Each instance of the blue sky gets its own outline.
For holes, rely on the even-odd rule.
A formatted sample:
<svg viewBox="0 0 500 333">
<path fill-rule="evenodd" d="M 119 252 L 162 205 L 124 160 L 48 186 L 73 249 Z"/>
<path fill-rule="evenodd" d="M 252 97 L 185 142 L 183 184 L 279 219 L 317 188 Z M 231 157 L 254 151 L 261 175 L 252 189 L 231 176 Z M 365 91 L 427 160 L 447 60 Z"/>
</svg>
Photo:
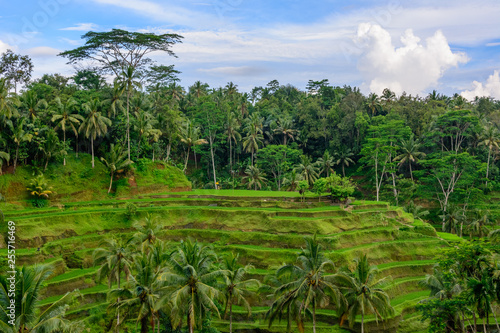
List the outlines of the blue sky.
<svg viewBox="0 0 500 333">
<path fill-rule="evenodd" d="M 213 87 L 221 86 L 232 80 L 243 92 L 276 79 L 282 84 L 290 83 L 303 90 L 309 79 L 318 80 L 326 78 L 334 85 L 347 84 L 360 87 L 364 93 L 381 91 L 386 86 L 399 93 L 404 91 L 414 94 L 425 95 L 434 89 L 446 94 L 465 92 L 466 97 L 483 94 L 500 98 L 500 22 L 500 2 L 496 0 L 468 1 L 457 0 L 373 1 L 364 0 L 350 1 L 319 0 L 305 1 L 194 0 L 180 1 L 136 0 L 25 0 L 20 2 L 0 0 L 0 53 L 11 47 L 18 53 L 29 54 L 35 62 L 35 76 L 47 73 L 73 74 L 74 68 L 65 64 L 65 59 L 55 56 L 60 52 L 82 45 L 81 35 L 90 30 L 103 31 L 115 28 L 162 33 L 174 32 L 184 36 L 184 42 L 173 47 L 178 59 L 155 53 L 154 59 L 165 64 L 174 64 L 181 73 L 181 84 L 186 87 L 198 80 L 209 83 Z"/>
</svg>

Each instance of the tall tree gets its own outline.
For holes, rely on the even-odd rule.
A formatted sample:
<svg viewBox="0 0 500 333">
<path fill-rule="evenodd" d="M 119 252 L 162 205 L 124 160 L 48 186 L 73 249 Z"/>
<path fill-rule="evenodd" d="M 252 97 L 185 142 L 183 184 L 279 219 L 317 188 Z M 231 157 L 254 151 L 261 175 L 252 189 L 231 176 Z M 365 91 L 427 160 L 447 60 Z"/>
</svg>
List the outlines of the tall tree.
<svg viewBox="0 0 500 333">
<path fill-rule="evenodd" d="M 497 128 L 492 125 L 490 125 L 485 128 L 482 136 L 479 145 L 484 145 L 488 150 L 487 166 L 486 173 L 486 187 L 488 184 L 489 170 L 490 166 L 490 162 L 491 154 L 493 150 L 497 152 L 500 148 L 499 146 L 500 140 L 500 134 Z"/>
<path fill-rule="evenodd" d="M 387 278 L 377 279 L 376 274 L 376 267 L 370 266 L 366 254 L 363 257 L 355 260 L 356 266 L 354 272 L 340 272 L 335 275 L 335 279 L 346 300 L 347 307 L 339 308 L 343 312 L 341 318 L 341 326 L 344 319 L 348 319 L 350 327 L 354 325 L 357 315 L 361 313 L 361 333 L 364 333 L 364 321 L 365 315 L 369 313 L 374 314 L 377 321 L 393 314 L 394 310 L 390 304 L 390 299 L 387 293 L 381 288 L 384 284 Z"/>
<path fill-rule="evenodd" d="M 301 250 L 297 258 L 297 264 L 284 265 L 277 270 L 276 275 L 280 277 L 287 275 L 291 277 L 291 282 L 284 284 L 275 291 L 275 295 L 276 299 L 271 306 L 267 314 L 271 326 L 271 324 L 290 303 L 298 299 L 301 303 L 301 307 L 299 311 L 303 313 L 310 309 L 312 313 L 313 329 L 313 333 L 316 333 L 316 308 L 325 307 L 329 305 L 333 298 L 339 307 L 343 303 L 342 296 L 338 291 L 333 279 L 335 275 L 326 275 L 329 271 L 332 272 L 334 267 L 333 262 L 325 258 L 315 234 L 314 237 L 305 237 L 306 248 Z"/>
<path fill-rule="evenodd" d="M 83 105 L 84 111 L 85 109 L 86 117 L 79 127 L 79 132 L 83 133 L 86 138 L 90 137 L 91 143 L 92 165 L 92 169 L 95 166 L 94 161 L 94 141 L 97 137 L 102 136 L 106 134 L 108 130 L 108 126 L 111 126 L 111 120 L 103 115 L 99 111 L 101 106 L 101 102 L 97 99 L 94 99 Z"/>
<path fill-rule="evenodd" d="M 110 193 L 112 186 L 113 179 L 114 175 L 118 172 L 122 172 L 126 167 L 133 163 L 131 160 L 126 159 L 126 154 L 121 146 L 112 144 L 111 143 L 109 152 L 103 157 L 101 157 L 101 160 L 104 164 L 108 170 L 110 174 L 110 183 L 108 193 Z"/>
<path fill-rule="evenodd" d="M 120 83 L 122 89 L 127 92 L 126 106 L 127 128 L 126 132 L 127 146 L 128 159 L 130 160 L 130 104 L 130 99 L 134 90 L 135 89 L 139 89 L 143 87 L 138 79 L 139 78 L 138 73 L 133 66 L 128 66 L 125 70 L 121 71 L 118 79 Z"/>
<path fill-rule="evenodd" d="M 403 165 L 404 163 L 408 163 L 410 176 L 412 181 L 414 180 L 412 170 L 411 164 L 418 162 L 419 159 L 424 157 L 427 155 L 424 153 L 419 151 L 421 145 L 418 139 L 415 139 L 413 132 L 408 139 L 401 139 L 400 144 L 400 149 L 402 153 L 394 157 L 394 161 L 399 161 L 399 166 Z"/>
<path fill-rule="evenodd" d="M 111 31 L 105 32 L 97 32 L 89 31 L 81 37 L 86 41 L 84 45 L 75 49 L 60 53 L 59 56 L 67 58 L 69 64 L 75 64 L 82 61 L 92 60 L 96 62 L 104 72 L 113 73 L 118 77 L 122 71 L 127 71 L 130 66 L 135 69 L 147 66 L 152 61 L 146 56 L 153 52 L 165 52 L 169 55 L 176 56 L 170 48 L 175 44 L 181 42 L 182 36 L 175 34 L 162 34 L 131 32 L 119 29 L 112 29 Z"/>
<path fill-rule="evenodd" d="M 14 173 L 15 173 L 19 156 L 19 151 L 20 145 L 24 142 L 30 142 L 34 136 L 26 130 L 25 125 L 26 118 L 23 117 L 17 120 L 16 125 L 9 123 L 10 128 L 12 132 L 12 138 L 16 146 L 16 152 L 14 160 Z"/>
<path fill-rule="evenodd" d="M 245 278 L 252 266 L 248 265 L 243 267 L 238 263 L 239 256 L 232 253 L 223 258 L 222 267 L 226 272 L 224 279 L 224 289 L 225 305 L 224 316 L 226 317 L 229 311 L 229 333 L 232 333 L 233 312 L 232 311 L 233 305 L 242 305 L 250 316 L 251 314 L 251 307 L 247 298 L 251 297 L 255 294 L 249 290 L 249 287 L 260 287 L 260 282 L 255 279 L 245 279 Z"/>
<path fill-rule="evenodd" d="M 164 305 L 171 309 L 170 313 L 171 319 L 175 327 L 180 325 L 185 315 L 187 316 L 188 333 L 194 333 L 195 326 L 201 327 L 201 323 L 208 311 L 210 311 L 220 316 L 216 303 L 217 300 L 223 300 L 223 295 L 220 290 L 214 287 L 218 279 L 224 277 L 224 271 L 214 268 L 217 257 L 211 248 L 202 245 L 195 241 L 189 239 L 186 241 L 182 241 L 169 260 L 169 271 L 164 274 L 163 278 L 168 286 L 167 295 L 160 300 L 159 306 Z"/>
<path fill-rule="evenodd" d="M 4 53 L 3 53 L 0 59 L 0 75 L 4 77 L 9 83 L 13 82 L 14 86 L 14 92 L 17 93 L 17 88 L 18 84 L 27 84 L 30 80 L 33 69 L 33 64 L 30 57 L 26 55 L 15 54 L 12 50 L 8 50 Z"/>
<path fill-rule="evenodd" d="M 78 131 L 76 126 L 85 119 L 77 113 L 73 113 L 76 111 L 76 100 L 69 98 L 64 104 L 60 99 L 60 98 L 56 96 L 54 109 L 55 113 L 52 117 L 52 122 L 56 123 L 55 129 L 57 130 L 59 127 L 63 132 L 63 142 L 66 146 L 66 132 L 68 127 L 72 130 L 76 138 L 76 150 L 78 153 Z M 64 155 L 63 161 L 63 165 L 66 166 L 66 159 Z"/>
</svg>

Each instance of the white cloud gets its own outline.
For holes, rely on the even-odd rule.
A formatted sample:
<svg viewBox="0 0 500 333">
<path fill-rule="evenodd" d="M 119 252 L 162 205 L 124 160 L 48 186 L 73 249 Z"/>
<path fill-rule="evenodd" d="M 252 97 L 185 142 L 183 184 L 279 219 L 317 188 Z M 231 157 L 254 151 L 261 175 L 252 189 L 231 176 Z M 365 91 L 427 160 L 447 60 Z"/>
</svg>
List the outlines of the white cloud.
<svg viewBox="0 0 500 333">
<path fill-rule="evenodd" d="M 31 57 L 40 58 L 57 56 L 62 51 L 60 50 L 46 46 L 39 46 L 41 47 L 36 47 L 26 50 L 26 51 Z"/>
<path fill-rule="evenodd" d="M 484 84 L 474 80 L 472 84 L 474 89 L 463 91 L 461 94 L 463 97 L 470 101 L 474 100 L 476 96 L 479 97 L 492 97 L 496 99 L 500 99 L 500 70 L 495 70 L 493 74 L 489 76 L 487 80 Z"/>
<path fill-rule="evenodd" d="M 500 42 L 490 42 L 492 43 L 488 43 L 485 45 L 489 47 L 500 46 Z"/>
<path fill-rule="evenodd" d="M 359 24 L 357 35 L 357 42 L 364 51 L 358 63 L 358 68 L 369 84 L 370 91 L 380 94 L 387 87 L 399 95 L 404 91 L 413 94 L 420 94 L 427 88 L 436 85 L 447 69 L 468 61 L 467 55 L 459 52 L 452 52 L 445 37 L 441 31 L 436 31 L 434 35 L 426 39 L 425 45 L 420 42 L 420 38 L 414 35 L 411 29 L 406 30 L 401 39 L 402 46 L 397 48 L 393 45 L 391 35 L 384 29 L 378 25 L 367 23 Z"/>
<path fill-rule="evenodd" d="M 180 6 L 174 6 L 171 2 L 166 5 L 162 5 L 151 1 L 141 0 L 92 0 L 93 2 L 104 5 L 110 5 L 131 10 L 140 15 L 142 15 L 154 20 L 167 23 L 171 25 L 176 25 L 194 27 L 210 27 L 221 26 L 224 24 L 218 20 L 217 16 L 195 11 L 189 10 Z"/>
<path fill-rule="evenodd" d="M 13 47 L 9 45 L 1 40 L 0 41 L 0 54 L 5 52 L 9 49 L 13 50 Z"/>
<path fill-rule="evenodd" d="M 234 67 L 229 66 L 225 67 L 218 67 L 207 69 L 200 69 L 197 71 L 216 75 L 225 76 L 254 76 L 266 72 L 265 68 L 260 67 L 246 66 L 242 66 Z"/>
<path fill-rule="evenodd" d="M 79 23 L 75 25 L 75 26 L 63 28 L 59 29 L 59 30 L 78 31 L 91 31 L 97 29 L 97 25 L 93 23 Z"/>
</svg>

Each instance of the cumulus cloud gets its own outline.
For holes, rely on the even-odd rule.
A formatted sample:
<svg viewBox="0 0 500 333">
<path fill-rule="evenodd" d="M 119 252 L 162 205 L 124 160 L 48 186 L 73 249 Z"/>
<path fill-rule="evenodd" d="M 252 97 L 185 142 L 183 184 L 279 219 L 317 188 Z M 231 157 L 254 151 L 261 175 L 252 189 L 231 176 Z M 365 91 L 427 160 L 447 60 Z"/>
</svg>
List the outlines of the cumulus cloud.
<svg viewBox="0 0 500 333">
<path fill-rule="evenodd" d="M 57 56 L 61 51 L 57 49 L 51 47 L 45 46 L 41 46 L 39 47 L 35 47 L 27 50 L 27 53 L 32 57 L 37 57 L 41 58 L 46 57 L 50 57 Z"/>
<path fill-rule="evenodd" d="M 475 99 L 475 97 L 492 97 L 496 99 L 500 99 L 500 70 L 495 70 L 493 74 L 489 76 L 485 84 L 477 81 L 473 81 L 472 86 L 473 84 L 473 89 L 464 91 L 460 94 L 466 99 L 471 101 Z"/>
<path fill-rule="evenodd" d="M 458 52 L 452 52 L 448 43 L 441 31 L 436 31 L 434 35 L 426 39 L 425 44 L 421 43 L 420 38 L 414 35 L 411 29 L 406 30 L 400 39 L 402 46 L 398 47 L 393 46 L 391 35 L 379 25 L 367 23 L 363 23 L 358 26 L 357 41 L 364 51 L 358 63 L 359 70 L 368 82 L 369 90 L 379 94 L 387 87 L 399 95 L 404 91 L 414 94 L 422 93 L 425 89 L 436 85 L 447 69 L 457 66 L 461 63 L 465 63 L 469 60 L 465 54 Z"/>
<path fill-rule="evenodd" d="M 78 31 L 89 31 L 97 29 L 97 25 L 93 23 L 79 23 L 74 26 L 70 27 L 62 28 L 59 30 Z"/>
<path fill-rule="evenodd" d="M 9 49 L 13 49 L 14 48 L 1 40 L 0 41 L 0 54 L 5 52 Z"/>
</svg>

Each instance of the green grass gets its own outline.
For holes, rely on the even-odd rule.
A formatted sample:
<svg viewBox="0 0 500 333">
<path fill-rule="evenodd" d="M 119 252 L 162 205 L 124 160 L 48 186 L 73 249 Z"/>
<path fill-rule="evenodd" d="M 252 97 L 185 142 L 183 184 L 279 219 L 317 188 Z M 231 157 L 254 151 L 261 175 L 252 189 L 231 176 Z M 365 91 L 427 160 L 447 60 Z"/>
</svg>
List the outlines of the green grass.
<svg viewBox="0 0 500 333">
<path fill-rule="evenodd" d="M 69 280 L 86 276 L 93 274 L 97 271 L 98 267 L 90 267 L 92 268 L 80 269 L 75 269 L 63 274 L 57 276 L 47 281 L 48 285 L 56 283 L 63 281 Z"/>
</svg>

